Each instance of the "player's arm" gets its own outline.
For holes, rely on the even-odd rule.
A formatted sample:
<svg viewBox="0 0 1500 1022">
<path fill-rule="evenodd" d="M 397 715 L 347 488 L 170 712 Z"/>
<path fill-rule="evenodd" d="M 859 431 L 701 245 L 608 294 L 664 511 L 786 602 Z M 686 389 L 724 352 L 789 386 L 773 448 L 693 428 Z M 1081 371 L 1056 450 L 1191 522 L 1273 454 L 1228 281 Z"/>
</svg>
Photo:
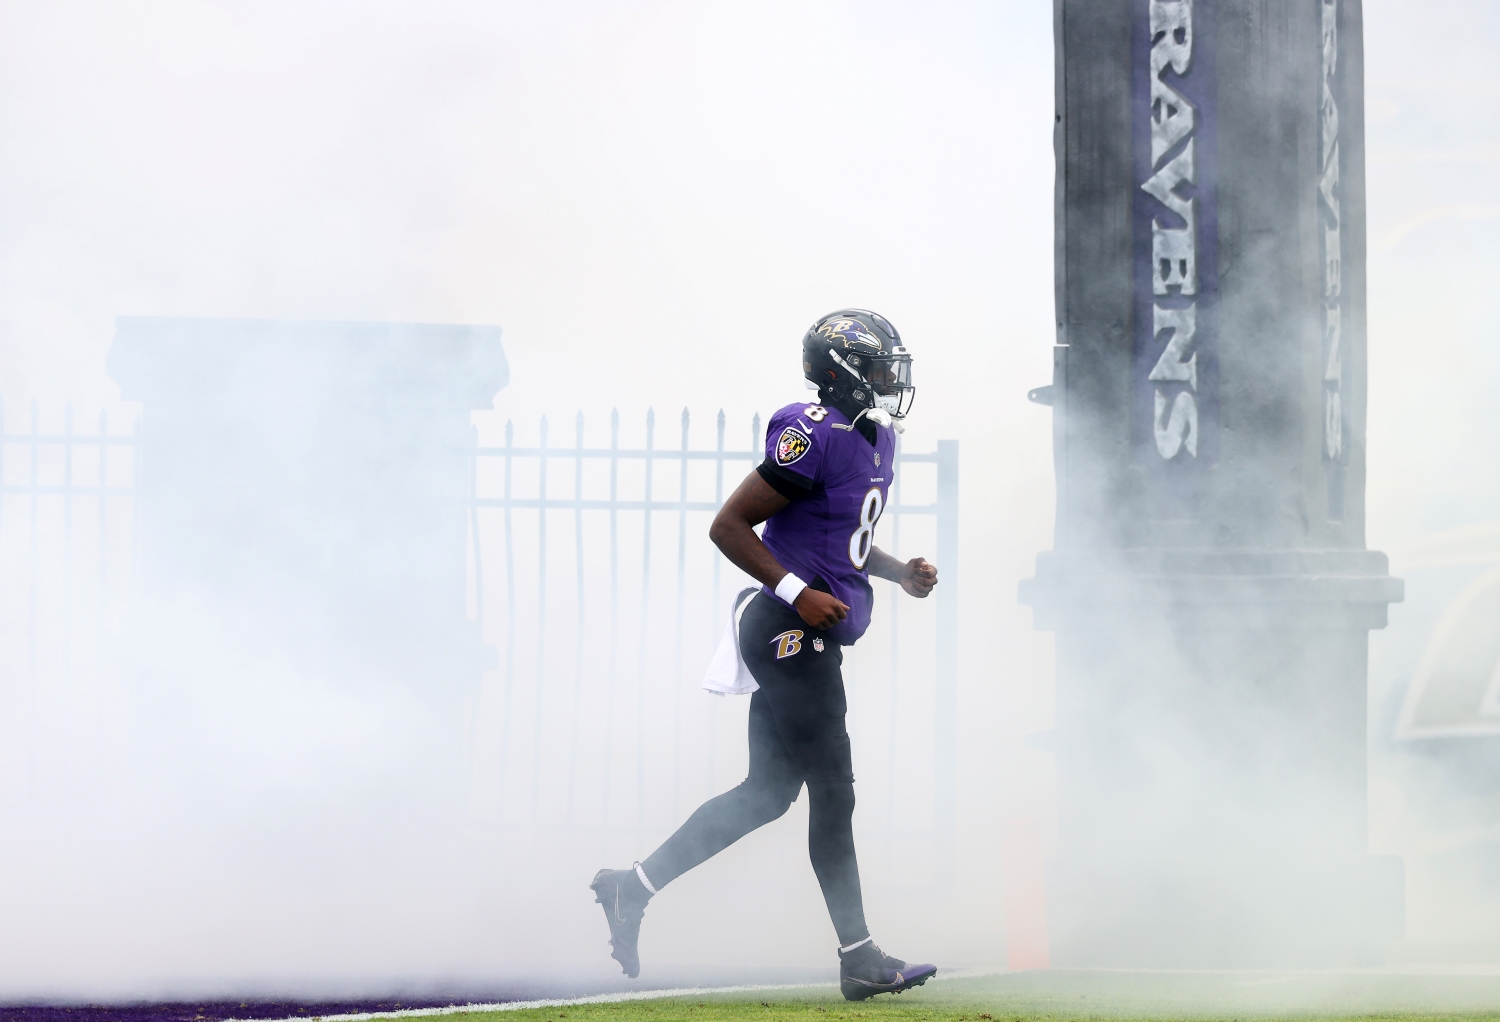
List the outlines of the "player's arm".
<svg viewBox="0 0 1500 1022">
<path fill-rule="evenodd" d="M 937 584 L 937 568 L 923 558 L 917 557 L 905 562 L 900 561 L 876 547 L 871 550 L 867 566 L 867 573 L 899 583 L 908 594 L 918 598 L 925 598 Z"/>
<path fill-rule="evenodd" d="M 710 538 L 729 560 L 752 577 L 773 589 L 788 573 L 754 531 L 754 527 L 789 505 L 791 499 L 778 492 L 756 471 L 752 471 L 728 499 L 716 516 L 709 530 Z M 806 623 L 815 628 L 824 629 L 831 627 L 847 615 L 849 607 L 829 594 L 807 587 L 798 595 L 794 607 Z"/>
</svg>

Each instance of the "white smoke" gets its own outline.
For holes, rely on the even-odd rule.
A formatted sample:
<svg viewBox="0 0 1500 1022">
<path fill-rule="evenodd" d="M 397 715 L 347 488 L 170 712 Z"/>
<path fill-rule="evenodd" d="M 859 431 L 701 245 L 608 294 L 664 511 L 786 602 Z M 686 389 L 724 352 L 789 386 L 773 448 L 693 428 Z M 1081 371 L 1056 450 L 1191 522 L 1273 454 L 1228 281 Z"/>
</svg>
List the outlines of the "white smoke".
<svg viewBox="0 0 1500 1022">
<path fill-rule="evenodd" d="M 499 443 L 508 417 L 528 444 L 543 413 L 564 443 L 580 407 L 598 444 L 614 406 L 633 445 L 648 406 L 670 446 L 679 408 L 693 409 L 696 447 L 721 406 L 737 446 L 751 417 L 801 397 L 796 344 L 816 316 L 849 303 L 874 306 L 900 327 L 915 356 L 918 396 L 904 443 L 917 451 L 950 437 L 962 442 L 958 897 L 904 898 L 901 871 L 915 854 L 884 832 L 889 783 L 861 763 L 857 823 L 872 927 L 890 951 L 962 965 L 1004 961 L 1003 848 L 1051 841 L 1051 756 L 1023 742 L 1051 725 L 1051 635 L 1036 632 L 1014 592 L 1052 536 L 1050 421 L 1023 394 L 1052 377 L 1052 24 L 1047 5 L 831 3 L 322 3 L 0 4 L 0 382 L 8 432 L 25 431 L 36 399 L 43 432 L 60 433 L 65 402 L 91 427 L 102 408 L 121 432 L 134 415 L 103 368 L 118 315 L 502 324 L 512 383 L 475 422 L 483 444 Z M 0 843 L 0 995 L 348 991 L 554 978 L 601 983 L 614 971 L 586 884 L 592 869 L 644 856 L 676 822 L 664 814 L 638 842 L 582 842 L 542 829 L 515 840 L 456 790 L 464 831 L 428 840 L 427 824 L 370 826 L 382 807 L 420 796 L 434 744 L 410 695 L 322 688 L 258 663 L 236 662 L 211 684 L 170 678 L 149 692 L 106 687 L 49 665 L 33 675 L 21 653 L 27 595 L 11 575 L 1 585 L 4 843 Z M 1445 527 L 1500 518 L 1491 447 L 1497 331 L 1493 106 L 1500 27 L 1492 6 L 1472 2 L 1423 19 L 1382 0 L 1366 4 L 1370 232 L 1370 546 L 1400 550 Z M 729 941 L 747 939 L 766 968 L 830 963 L 832 939 L 807 860 L 799 809 L 676 884 L 647 914 L 646 965 L 712 970 Z M 1424 849 L 1447 833 L 1409 808 L 1421 787 L 1376 756 L 1372 850 L 1408 856 L 1413 940 L 1434 941 L 1456 896 L 1422 886 Z M 1431 620 L 1415 573 L 1409 602 L 1373 640 L 1376 707 L 1405 685 Z M 735 780 L 739 707 L 719 707 L 715 773 L 684 788 L 678 809 Z M 888 702 L 851 691 L 855 750 L 886 742 Z M 25 565 L 24 502 L 8 495 L 0 512 L 0 564 Z M 494 672 L 488 674 L 465 770 L 493 762 Z M 655 738 L 674 727 L 666 686 L 647 716 Z M 702 528 L 689 536 L 695 583 L 709 567 Z M 901 731 L 918 751 L 931 740 L 930 718 L 917 717 Z M 195 654 L 213 644 L 208 623 L 173 640 Z M 934 555 L 914 529 L 893 553 Z M 1390 716 L 1372 712 L 1375 746 L 1387 741 Z M 880 659 L 879 619 L 859 661 Z M 4 482 L 23 484 L 21 462 L 8 454 Z M 573 620 L 565 586 L 553 618 Z"/>
</svg>

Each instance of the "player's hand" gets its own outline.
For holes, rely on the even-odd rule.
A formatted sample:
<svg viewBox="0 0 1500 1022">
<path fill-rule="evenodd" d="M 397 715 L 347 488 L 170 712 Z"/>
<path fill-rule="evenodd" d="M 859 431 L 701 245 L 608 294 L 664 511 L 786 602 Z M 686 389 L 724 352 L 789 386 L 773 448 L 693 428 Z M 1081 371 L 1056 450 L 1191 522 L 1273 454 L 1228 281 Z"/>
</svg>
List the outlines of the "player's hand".
<svg viewBox="0 0 1500 1022">
<path fill-rule="evenodd" d="M 808 587 L 801 591 L 795 600 L 794 608 L 808 625 L 819 630 L 826 630 L 845 618 L 850 608 L 845 604 L 830 594 Z"/>
<path fill-rule="evenodd" d="M 903 567 L 900 582 L 903 589 L 910 595 L 917 598 L 926 598 L 937 583 L 937 568 L 922 557 L 910 559 Z"/>
</svg>

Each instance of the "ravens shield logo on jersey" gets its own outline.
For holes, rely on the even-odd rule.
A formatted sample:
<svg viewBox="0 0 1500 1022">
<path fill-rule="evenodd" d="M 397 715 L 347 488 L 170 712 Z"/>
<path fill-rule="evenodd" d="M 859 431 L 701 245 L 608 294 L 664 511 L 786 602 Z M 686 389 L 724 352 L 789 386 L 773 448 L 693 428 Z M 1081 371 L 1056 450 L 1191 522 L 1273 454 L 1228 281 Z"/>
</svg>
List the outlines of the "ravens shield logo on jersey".
<svg viewBox="0 0 1500 1022">
<path fill-rule="evenodd" d="M 777 464 L 785 466 L 794 463 L 807 453 L 810 447 L 810 438 L 799 430 L 790 426 L 784 429 L 778 440 L 776 450 L 776 458 Z"/>
</svg>

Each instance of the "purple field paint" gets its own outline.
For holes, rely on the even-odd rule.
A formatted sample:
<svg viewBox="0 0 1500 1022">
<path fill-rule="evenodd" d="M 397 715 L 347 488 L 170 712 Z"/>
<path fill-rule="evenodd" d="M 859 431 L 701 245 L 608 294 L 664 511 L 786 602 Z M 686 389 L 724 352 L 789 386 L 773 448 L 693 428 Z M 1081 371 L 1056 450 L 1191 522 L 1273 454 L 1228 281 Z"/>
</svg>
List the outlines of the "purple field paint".
<svg viewBox="0 0 1500 1022">
<path fill-rule="evenodd" d="M 302 1002 L 251 1001 L 179 1002 L 149 1004 L 0 1006 L 0 1022 L 184 1022 L 223 1022 L 230 1019 L 254 1020 L 259 1019 L 316 1018 L 322 1016 L 454 1006 L 471 1003 L 466 998 L 437 1000 Z"/>
<path fill-rule="evenodd" d="M 460 987 L 446 996 L 418 995 L 379 999 L 279 1000 L 262 999 L 96 1004 L 0 1004 L 0 1022 L 146 1022 L 151 1019 L 172 1022 L 224 1022 L 228 1020 L 287 1019 L 485 1005 L 569 1003 L 577 999 L 601 1001 L 695 995 L 711 990 L 735 992 L 835 985 L 836 969 L 826 968 L 719 968 L 707 973 L 695 970 L 664 970 L 653 978 L 661 985 L 642 991 L 639 984 L 615 975 L 587 980 L 564 974 L 544 974 L 493 986 Z"/>
</svg>

